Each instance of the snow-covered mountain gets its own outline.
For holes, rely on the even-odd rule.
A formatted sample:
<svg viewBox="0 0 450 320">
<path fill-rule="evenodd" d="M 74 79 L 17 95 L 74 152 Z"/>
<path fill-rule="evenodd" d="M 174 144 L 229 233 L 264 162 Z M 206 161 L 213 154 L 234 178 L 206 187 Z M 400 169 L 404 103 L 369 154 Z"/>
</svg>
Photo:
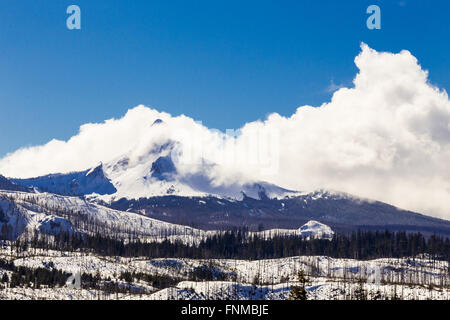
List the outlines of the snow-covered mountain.
<svg viewBox="0 0 450 320">
<path fill-rule="evenodd" d="M 359 230 L 383 230 L 421 232 L 425 234 L 439 233 L 445 235 L 450 235 L 450 222 L 403 210 L 381 202 L 365 199 L 344 193 L 327 190 L 300 193 L 287 190 L 271 184 L 254 182 L 217 185 L 205 174 L 199 173 L 188 175 L 178 173 L 177 167 L 169 154 L 161 154 L 161 150 L 165 150 L 167 146 L 157 148 L 156 155 L 150 156 L 148 161 L 133 165 L 125 158 L 81 172 L 65 174 L 56 174 L 25 180 L 15 179 L 7 185 L 17 188 L 32 189 L 39 192 L 50 192 L 62 195 L 81 196 L 84 201 L 121 211 L 133 212 L 150 218 L 181 225 L 189 225 L 208 230 L 228 229 L 234 227 L 245 227 L 252 231 L 274 229 L 298 229 L 310 220 L 321 221 L 340 233 Z"/>
<path fill-rule="evenodd" d="M 6 190 L 44 192 L 73 197 L 81 197 L 86 202 L 121 211 L 128 211 L 150 218 L 183 225 L 189 225 L 208 230 L 215 230 L 233 227 L 245 227 L 253 231 L 273 229 L 298 229 L 311 219 L 326 224 L 339 232 L 345 232 L 362 229 L 417 231 L 429 234 L 436 233 L 450 235 L 450 222 L 397 208 L 388 204 L 330 190 L 316 190 L 309 192 L 300 192 L 286 189 L 276 185 L 230 174 L 229 179 L 221 179 L 215 175 L 217 171 L 217 164 L 205 160 L 202 164 L 187 164 L 180 160 L 180 143 L 160 137 L 154 140 L 146 138 L 133 145 L 127 153 L 98 165 L 78 172 L 49 174 L 45 176 L 23 179 L 7 179 L 0 176 L 0 189 Z M 156 120 L 147 130 L 161 133 L 164 137 L 165 123 L 161 120 Z M 313 232 L 309 228 L 304 232 Z"/>
<path fill-rule="evenodd" d="M 49 192 L 57 194 L 72 196 L 79 196 L 91 194 L 98 194 L 102 195 L 107 194 L 112 194 L 117 191 L 109 179 L 105 176 L 102 163 L 98 166 L 84 171 L 64 174 L 53 174 L 35 178 L 25 179 L 11 179 L 12 182 L 23 187 L 29 188 L 33 188 L 41 192 Z"/>
<path fill-rule="evenodd" d="M 358 197 L 345 193 L 326 190 L 317 190 L 285 198 L 257 199 L 245 197 L 241 200 L 211 196 L 203 197 L 164 196 L 136 199 L 123 199 L 103 204 L 115 209 L 136 212 L 157 219 L 173 223 L 194 225 L 199 228 L 211 230 L 236 227 L 248 228 L 252 231 L 275 229 L 298 229 L 310 220 L 319 221 L 329 226 L 335 231 L 345 233 L 359 230 L 382 230 L 420 232 L 429 235 L 436 233 L 450 236 L 450 222 L 397 208 L 388 204 Z"/>
<path fill-rule="evenodd" d="M 148 198 L 158 196 L 172 195 L 185 196 L 213 196 L 230 198 L 238 200 L 248 197 L 256 199 L 281 198 L 298 194 L 294 191 L 285 189 L 270 183 L 237 179 L 233 182 L 219 183 L 211 176 L 211 171 L 215 164 L 206 164 L 201 166 L 196 170 L 187 172 L 178 170 L 174 155 L 176 156 L 176 144 L 171 141 L 165 143 L 153 145 L 136 156 L 130 157 L 126 155 L 114 160 L 83 171 L 63 174 L 52 174 L 40 177 L 24 179 L 11 179 L 15 184 L 40 191 L 72 196 L 84 196 L 89 195 L 107 202 L 123 198 L 130 199 Z"/>
</svg>

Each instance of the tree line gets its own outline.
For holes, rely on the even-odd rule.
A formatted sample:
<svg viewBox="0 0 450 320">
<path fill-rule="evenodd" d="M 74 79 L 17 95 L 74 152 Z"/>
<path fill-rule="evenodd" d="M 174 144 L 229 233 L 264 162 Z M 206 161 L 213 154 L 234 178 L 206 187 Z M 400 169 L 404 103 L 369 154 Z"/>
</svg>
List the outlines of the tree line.
<svg viewBox="0 0 450 320">
<path fill-rule="evenodd" d="M 15 266 L 13 262 L 2 259 L 0 259 L 0 269 L 11 271 L 10 276 L 6 273 L 3 274 L 0 280 L 1 283 L 5 284 L 9 283 L 9 288 L 22 287 L 27 287 L 31 285 L 33 288 L 38 289 L 42 286 L 46 286 L 51 288 L 63 286 L 71 274 L 52 268 L 47 268 L 39 267 L 34 269 L 23 266 Z"/>
<path fill-rule="evenodd" d="M 391 258 L 412 257 L 422 254 L 427 254 L 434 260 L 450 261 L 450 239 L 435 235 L 426 238 L 421 233 L 392 232 L 387 230 L 383 232 L 377 231 L 360 231 L 349 234 L 335 234 L 332 239 L 308 239 L 297 236 L 275 236 L 271 238 L 266 238 L 240 230 L 236 230 L 220 233 L 205 239 L 196 244 L 187 244 L 180 241 L 143 242 L 138 239 L 132 241 L 116 238 L 98 233 L 94 235 L 61 233 L 55 236 L 36 234 L 30 242 L 19 238 L 13 244 L 16 251 L 26 250 L 28 246 L 36 248 L 71 251 L 85 251 L 107 256 L 162 258 L 224 259 L 241 259 L 254 260 L 280 258 L 292 256 L 312 256 L 316 255 L 327 256 L 334 258 L 346 258 L 362 260 L 367 260 L 381 258 Z"/>
</svg>

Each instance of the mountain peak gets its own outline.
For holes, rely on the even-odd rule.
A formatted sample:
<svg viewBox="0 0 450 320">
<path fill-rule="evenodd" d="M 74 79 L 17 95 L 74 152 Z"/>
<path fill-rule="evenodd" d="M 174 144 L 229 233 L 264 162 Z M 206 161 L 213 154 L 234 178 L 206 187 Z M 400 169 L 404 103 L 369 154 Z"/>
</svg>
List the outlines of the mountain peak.
<svg viewBox="0 0 450 320">
<path fill-rule="evenodd" d="M 151 176 L 159 180 L 172 180 L 173 178 L 172 176 L 177 172 L 174 164 L 170 156 L 162 156 L 152 163 L 151 171 Z"/>
<path fill-rule="evenodd" d="M 101 176 L 99 177 L 104 177 L 103 165 L 100 161 L 100 164 L 98 166 L 94 167 L 91 169 L 86 173 L 86 177 L 96 177 Z"/>
<path fill-rule="evenodd" d="M 159 124 L 163 124 L 164 122 L 164 121 L 160 119 L 156 119 L 153 123 L 152 126 L 158 125 Z"/>
</svg>

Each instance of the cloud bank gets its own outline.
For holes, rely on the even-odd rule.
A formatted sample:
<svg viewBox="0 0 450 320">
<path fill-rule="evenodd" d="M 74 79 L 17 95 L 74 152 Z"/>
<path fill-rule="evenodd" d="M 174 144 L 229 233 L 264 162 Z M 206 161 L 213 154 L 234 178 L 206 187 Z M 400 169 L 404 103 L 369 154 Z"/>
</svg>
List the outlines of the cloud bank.
<svg viewBox="0 0 450 320">
<path fill-rule="evenodd" d="M 141 106 L 129 110 L 123 118 L 107 120 L 103 123 L 82 125 L 78 134 L 67 141 L 53 140 L 42 146 L 21 149 L 0 159 L 0 173 L 10 177 L 32 177 L 50 173 L 83 170 L 99 163 L 112 161 L 127 154 L 131 162 L 141 163 L 150 150 L 168 141 L 175 141 L 180 153 L 177 162 L 180 171 L 186 173 L 199 171 L 207 163 L 216 163 L 210 175 L 218 184 L 241 179 L 263 180 L 296 190 L 309 190 L 317 188 L 329 188 L 387 202 L 401 207 L 450 220 L 450 103 L 447 93 L 428 83 L 428 73 L 422 69 L 415 57 L 406 50 L 397 54 L 375 51 L 363 43 L 361 53 L 354 59 L 359 71 L 354 80 L 352 88 L 341 88 L 334 92 L 331 101 L 318 107 L 302 106 L 289 118 L 273 113 L 266 120 L 248 123 L 237 132 L 222 133 L 208 128 L 186 116 L 173 117 L 169 114 Z M 163 119 L 163 124 L 153 124 L 156 119 Z"/>
</svg>

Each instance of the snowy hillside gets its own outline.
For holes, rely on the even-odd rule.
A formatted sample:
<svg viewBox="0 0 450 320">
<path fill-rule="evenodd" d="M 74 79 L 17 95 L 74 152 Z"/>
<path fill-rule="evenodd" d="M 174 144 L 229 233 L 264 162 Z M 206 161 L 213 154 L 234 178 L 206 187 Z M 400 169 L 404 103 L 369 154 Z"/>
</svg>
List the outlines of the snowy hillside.
<svg viewBox="0 0 450 320">
<path fill-rule="evenodd" d="M 62 231 L 71 233 L 78 232 L 92 234 L 97 230 L 102 230 L 105 234 L 113 234 L 117 237 L 126 239 L 131 235 L 137 236 L 143 241 L 159 241 L 163 239 L 173 240 L 178 239 L 186 242 L 197 241 L 207 236 L 208 232 L 185 226 L 176 225 L 150 218 L 134 213 L 120 211 L 107 208 L 76 197 L 69 197 L 45 193 L 34 194 L 30 193 L 0 191 L 0 207 L 3 217 L 1 223 L 9 226 L 12 239 L 20 236 L 26 231 L 32 234 L 35 230 L 53 235 Z"/>
<path fill-rule="evenodd" d="M 334 231 L 327 225 L 320 222 L 314 220 L 310 220 L 305 224 L 298 229 L 271 229 L 259 232 L 254 232 L 254 234 L 260 235 L 264 237 L 268 237 L 269 238 L 276 235 L 279 236 L 284 236 L 284 235 L 288 236 L 293 235 L 303 237 L 307 239 L 330 239 L 334 236 Z"/>
<path fill-rule="evenodd" d="M 118 293 L 110 292 L 100 289 L 89 288 L 71 289 L 66 286 L 50 289 L 46 288 L 18 287 L 0 290 L 0 299 L 152 299 L 156 300 L 177 299 L 189 300 L 216 299 L 246 300 L 259 299 L 287 299 L 292 285 L 296 285 L 296 272 L 303 269 L 311 280 L 306 287 L 309 299 L 354 299 L 362 288 L 369 299 L 383 299 L 387 298 L 448 300 L 450 296 L 447 262 L 433 260 L 426 256 L 413 258 L 391 259 L 380 259 L 365 261 L 346 259 L 336 259 L 319 256 L 307 256 L 255 261 L 216 259 L 211 260 L 127 258 L 98 256 L 91 254 L 87 254 L 35 249 L 17 254 L 8 246 L 0 250 L 0 258 L 12 262 L 16 266 L 22 266 L 33 269 L 40 268 L 59 270 L 70 273 L 90 274 L 94 276 L 101 270 L 100 282 L 105 286 L 114 283 L 123 289 Z M 154 283 L 136 279 L 132 274 L 158 275 L 175 281 L 174 285 L 155 287 Z M 211 270 L 212 280 L 195 279 L 195 270 Z M 11 275 L 11 271 L 0 268 L 0 279 L 3 274 Z M 125 274 L 132 275 L 128 282 L 121 277 Z"/>
</svg>

